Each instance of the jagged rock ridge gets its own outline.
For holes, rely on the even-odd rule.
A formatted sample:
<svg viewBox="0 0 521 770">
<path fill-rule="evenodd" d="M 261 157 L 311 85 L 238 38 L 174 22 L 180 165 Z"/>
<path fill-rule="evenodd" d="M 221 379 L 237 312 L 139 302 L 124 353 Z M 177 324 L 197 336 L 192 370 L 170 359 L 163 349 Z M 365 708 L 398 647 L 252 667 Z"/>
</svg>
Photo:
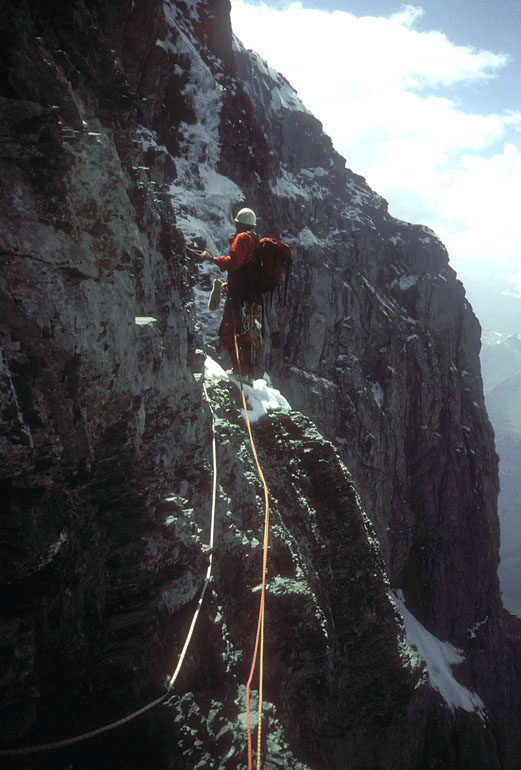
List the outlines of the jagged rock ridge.
<svg viewBox="0 0 521 770">
<path fill-rule="evenodd" d="M 210 274 L 201 269 L 196 287 L 183 243 L 193 239 L 216 251 L 224 248 L 232 211 L 245 200 L 261 213 L 266 232 L 284 235 L 298 254 L 289 305 L 267 319 L 282 332 L 282 348 L 265 347 L 265 364 L 293 406 L 308 414 L 338 447 L 376 529 L 391 582 L 431 631 L 463 648 L 467 659 L 457 675 L 481 695 L 489 712 L 486 729 L 475 715 L 447 709 L 406 646 L 373 535 L 340 458 L 304 416 L 267 417 L 255 430 L 275 503 L 268 613 L 272 667 L 267 676 L 267 767 L 483 767 L 515 767 L 519 629 L 501 609 L 497 585 L 496 462 L 478 374 L 479 328 L 438 241 L 430 231 L 391 219 L 384 201 L 348 169 L 286 82 L 232 38 L 227 2 L 77 2 L 64 9 L 49 3 L 7 3 L 2 19 L 1 295 L 2 313 L 2 483 L 5 506 L 3 719 L 5 742 L 39 742 L 72 734 L 113 719 L 159 693 L 181 647 L 205 568 L 205 538 L 210 486 L 209 413 L 192 371 L 202 371 L 201 339 L 211 348 L 217 323 L 204 309 Z M 254 630 L 261 513 L 256 484 L 232 385 L 213 387 L 220 418 L 219 560 L 212 591 L 172 705 L 93 744 L 28 761 L 39 767 L 235 767 L 244 760 L 243 687 Z"/>
</svg>

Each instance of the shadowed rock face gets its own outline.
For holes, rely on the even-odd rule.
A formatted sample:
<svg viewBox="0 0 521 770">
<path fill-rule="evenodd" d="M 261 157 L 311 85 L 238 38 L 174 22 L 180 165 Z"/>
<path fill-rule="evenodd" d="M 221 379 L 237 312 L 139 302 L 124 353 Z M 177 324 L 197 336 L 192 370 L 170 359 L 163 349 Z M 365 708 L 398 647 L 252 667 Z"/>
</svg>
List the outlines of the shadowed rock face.
<svg viewBox="0 0 521 770">
<path fill-rule="evenodd" d="M 182 648 L 206 569 L 211 485 L 210 412 L 201 392 L 202 344 L 211 348 L 217 323 L 204 310 L 211 274 L 190 264 L 184 244 L 198 237 L 215 250 L 224 247 L 233 209 L 246 201 L 260 212 L 265 233 L 282 235 L 295 251 L 288 306 L 268 314 L 268 328 L 281 332 L 282 347 L 264 344 L 264 362 L 297 412 L 263 418 L 254 431 L 273 500 L 266 615 L 265 744 L 266 768 L 516 768 L 520 626 L 501 610 L 497 585 L 497 464 L 482 395 L 478 358 L 480 330 L 441 245 L 430 231 L 391 219 L 385 202 L 346 166 L 288 84 L 232 38 L 228 3 L 118 2 L 6 2 L 0 21 L 0 342 L 0 489 L 2 505 L 2 739 L 5 746 L 58 740 L 114 720 L 160 694 Z M 255 633 L 261 565 L 262 503 L 233 384 L 220 383 L 209 391 L 218 420 L 219 478 L 214 578 L 171 703 L 102 738 L 64 751 L 11 761 L 15 768 L 236 768 L 245 764 L 245 688 Z M 405 641 L 397 609 L 388 596 L 390 585 L 403 588 L 409 607 L 432 632 L 464 649 L 466 659 L 457 676 L 482 696 L 490 713 L 485 729 L 476 715 L 447 709 Z"/>
</svg>

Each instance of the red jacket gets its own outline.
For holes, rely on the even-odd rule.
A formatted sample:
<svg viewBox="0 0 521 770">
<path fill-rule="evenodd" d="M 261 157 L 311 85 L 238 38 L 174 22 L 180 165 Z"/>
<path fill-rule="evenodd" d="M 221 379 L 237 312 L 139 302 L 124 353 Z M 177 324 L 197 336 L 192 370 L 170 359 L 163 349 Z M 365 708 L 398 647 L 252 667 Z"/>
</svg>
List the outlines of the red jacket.
<svg viewBox="0 0 521 770">
<path fill-rule="evenodd" d="M 228 255 L 213 258 L 215 263 L 222 271 L 226 271 L 232 272 L 240 269 L 250 255 L 254 254 L 256 247 L 256 242 L 254 236 L 248 232 L 237 233 L 231 240 Z"/>
</svg>

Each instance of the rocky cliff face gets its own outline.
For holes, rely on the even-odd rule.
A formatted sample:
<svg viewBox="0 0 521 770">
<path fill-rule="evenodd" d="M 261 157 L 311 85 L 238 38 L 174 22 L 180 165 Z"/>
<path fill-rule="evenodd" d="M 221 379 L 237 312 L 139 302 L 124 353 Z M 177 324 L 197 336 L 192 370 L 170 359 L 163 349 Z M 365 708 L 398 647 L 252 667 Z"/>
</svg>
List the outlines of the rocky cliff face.
<svg viewBox="0 0 521 770">
<path fill-rule="evenodd" d="M 202 389 L 203 345 L 213 356 L 217 319 L 205 309 L 212 270 L 194 267 L 185 251 L 187 241 L 223 252 L 233 211 L 245 202 L 258 210 L 266 233 L 283 236 L 296 252 L 288 305 L 270 310 L 262 363 L 296 411 L 263 418 L 254 431 L 274 503 L 267 584 L 266 768 L 515 768 L 518 754 L 520 628 L 501 608 L 497 580 L 497 464 L 478 371 L 479 327 L 441 245 L 430 231 L 391 219 L 385 203 L 345 164 L 287 83 L 232 38 L 227 2 L 130 2 L 18 3 L 8 0 L 2 17 L 0 247 L 3 558 L 2 679 L 3 742 L 8 745 L 46 742 L 98 727 L 161 693 L 184 641 L 206 568 L 211 485 L 210 414 Z M 219 487 L 214 576 L 188 657 L 170 701 L 136 722 L 74 748 L 8 760 L 16 768 L 245 767 L 244 688 L 254 639 L 263 505 L 236 401 L 235 385 L 213 380 L 210 395 L 218 419 Z M 485 703 L 486 713 L 447 705 L 424 665 L 407 643 L 388 580 L 426 628 L 465 652 L 456 676 Z"/>
</svg>

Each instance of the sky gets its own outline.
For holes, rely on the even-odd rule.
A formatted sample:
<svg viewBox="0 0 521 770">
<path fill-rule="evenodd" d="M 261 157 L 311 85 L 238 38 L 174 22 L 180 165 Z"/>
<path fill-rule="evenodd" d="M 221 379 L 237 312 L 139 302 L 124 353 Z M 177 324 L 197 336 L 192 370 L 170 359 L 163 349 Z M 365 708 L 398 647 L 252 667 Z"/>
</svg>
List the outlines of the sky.
<svg viewBox="0 0 521 770">
<path fill-rule="evenodd" d="M 409 5 L 387 0 L 265 0 L 232 0 L 232 23 L 235 34 L 289 80 L 305 104 L 321 122 L 350 169 L 365 176 L 371 187 L 388 200 L 390 213 L 401 219 L 430 226 L 448 247 L 452 265 L 467 288 L 467 294 L 483 326 L 509 333 L 521 332 L 521 45 L 521 2 L 517 0 L 427 0 Z"/>
</svg>

